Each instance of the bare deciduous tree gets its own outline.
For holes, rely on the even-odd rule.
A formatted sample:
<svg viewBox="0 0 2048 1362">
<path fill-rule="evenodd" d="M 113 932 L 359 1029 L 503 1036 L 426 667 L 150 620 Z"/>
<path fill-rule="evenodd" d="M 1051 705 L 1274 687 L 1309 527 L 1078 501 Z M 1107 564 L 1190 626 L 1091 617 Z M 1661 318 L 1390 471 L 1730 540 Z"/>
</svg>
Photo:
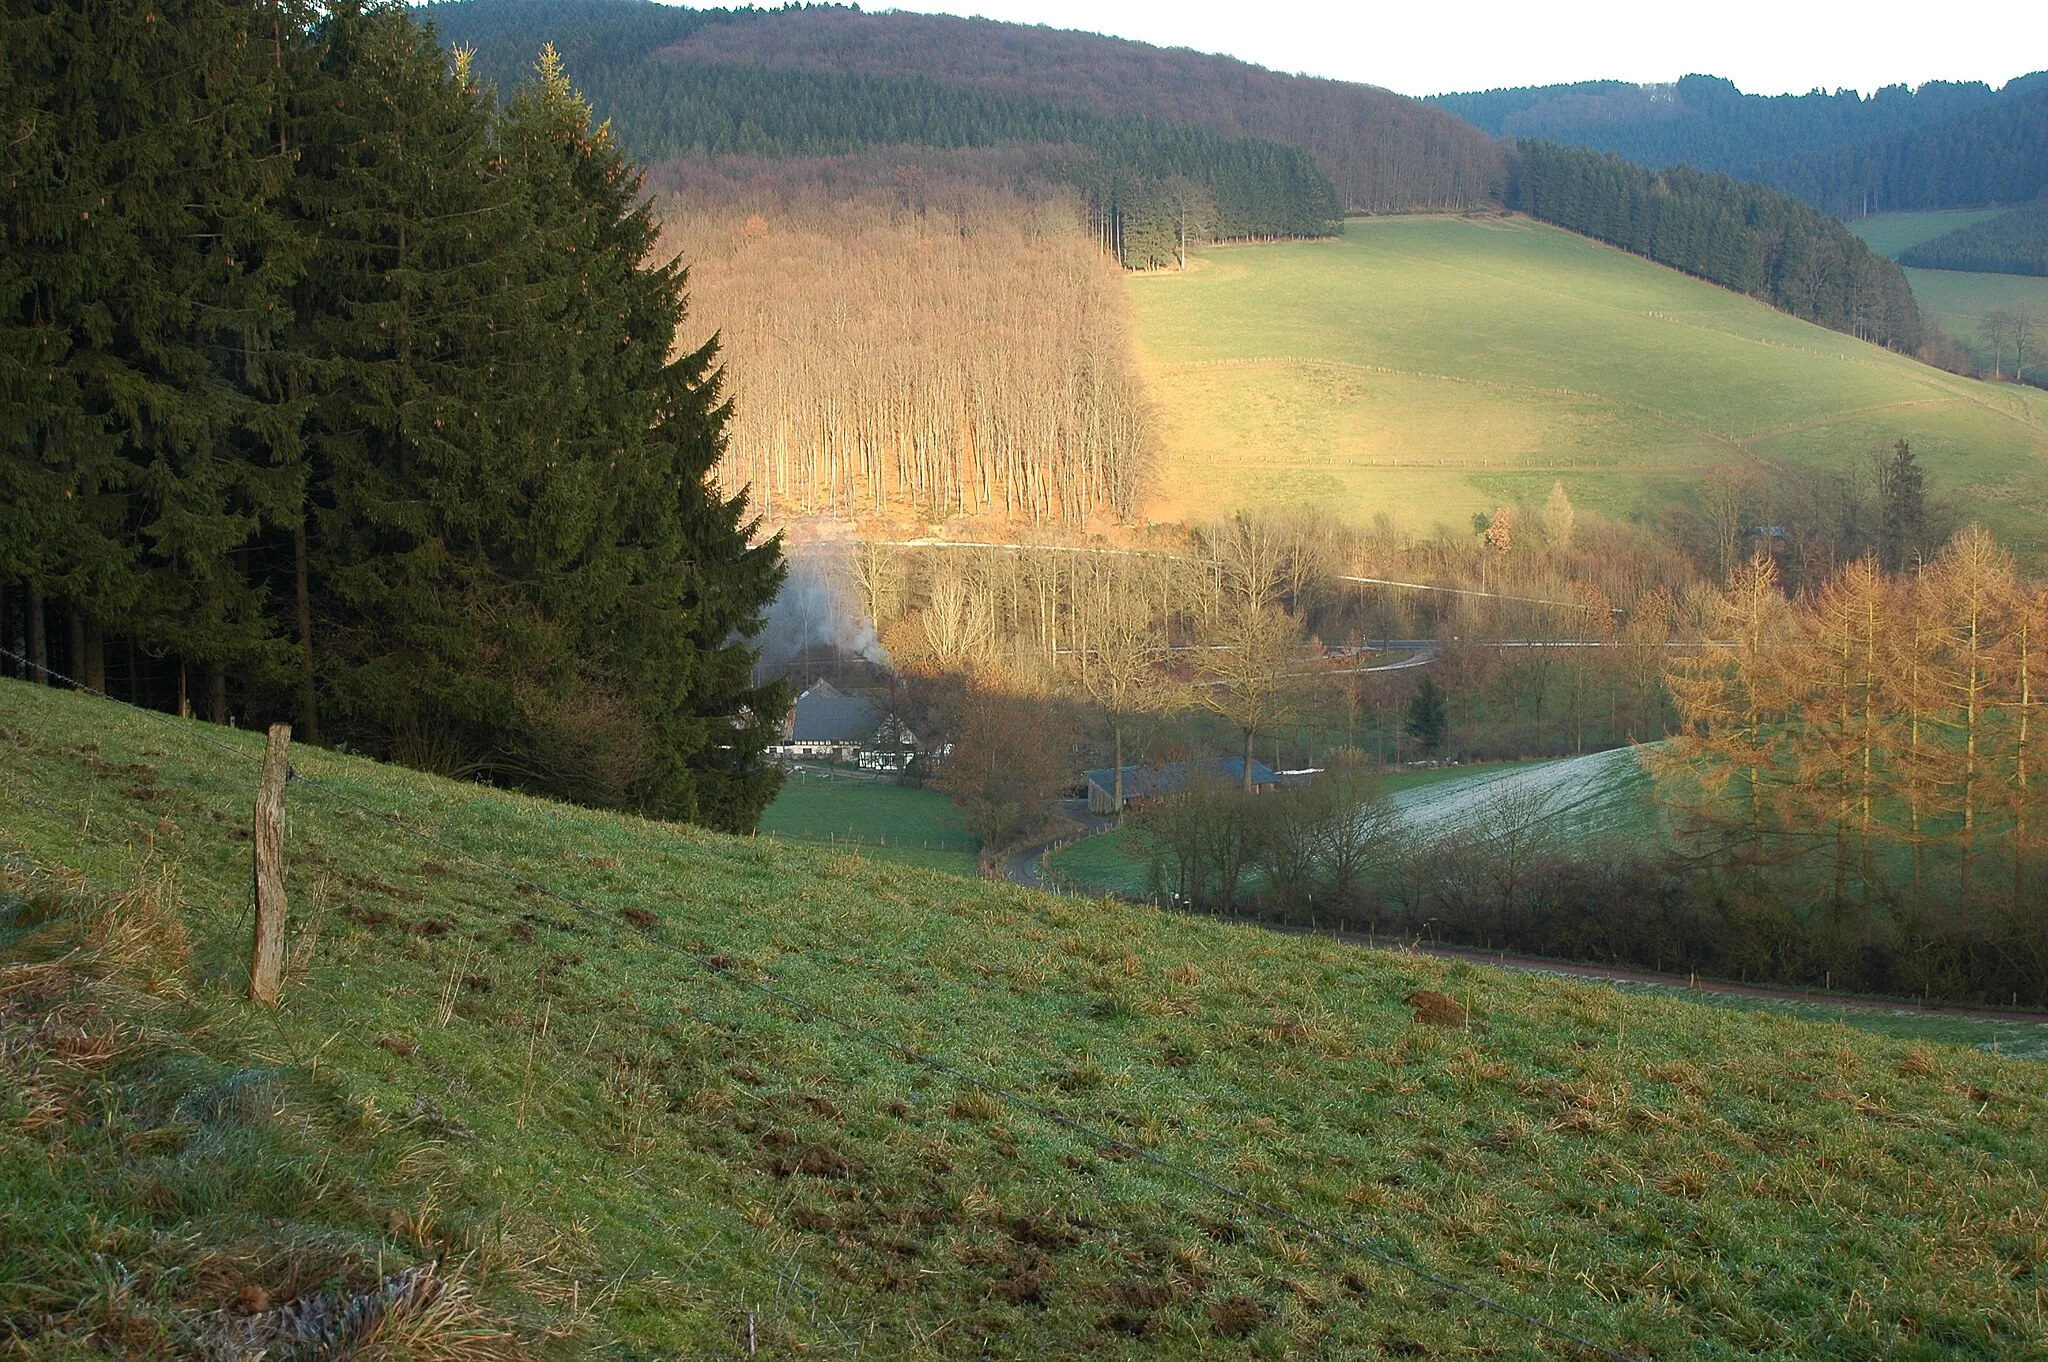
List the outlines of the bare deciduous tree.
<svg viewBox="0 0 2048 1362">
<path fill-rule="evenodd" d="M 1124 802 L 1123 776 L 1126 728 L 1134 716 L 1163 707 L 1174 694 L 1160 669 L 1168 654 L 1161 620 L 1151 594 L 1128 559 L 1114 559 L 1095 563 L 1077 603 L 1076 628 L 1080 636 L 1071 655 L 1070 672 L 1107 721 L 1112 732 L 1114 801 L 1118 822 L 1122 821 Z"/>
<path fill-rule="evenodd" d="M 1290 673 L 1302 665 L 1300 623 L 1274 605 L 1257 608 L 1241 603 L 1223 611 L 1204 648 L 1195 692 L 1201 704 L 1238 727 L 1243 737 L 1243 789 L 1248 795 L 1252 790 L 1253 745 L 1256 735 L 1292 712 L 1296 697 L 1296 683 Z"/>
</svg>

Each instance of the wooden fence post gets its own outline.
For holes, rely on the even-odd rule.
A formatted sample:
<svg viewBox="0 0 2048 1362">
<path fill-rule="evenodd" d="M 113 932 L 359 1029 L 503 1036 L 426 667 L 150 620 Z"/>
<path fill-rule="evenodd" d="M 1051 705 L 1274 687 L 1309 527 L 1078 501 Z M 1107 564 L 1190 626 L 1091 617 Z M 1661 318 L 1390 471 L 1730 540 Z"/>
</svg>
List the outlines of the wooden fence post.
<svg viewBox="0 0 2048 1362">
<path fill-rule="evenodd" d="M 286 904 L 282 856 L 284 794 L 289 769 L 287 756 L 291 733 L 289 724 L 271 724 L 255 805 L 253 833 L 254 862 L 255 923 L 249 995 L 254 1001 L 271 1006 L 278 1004 L 284 960 Z"/>
</svg>

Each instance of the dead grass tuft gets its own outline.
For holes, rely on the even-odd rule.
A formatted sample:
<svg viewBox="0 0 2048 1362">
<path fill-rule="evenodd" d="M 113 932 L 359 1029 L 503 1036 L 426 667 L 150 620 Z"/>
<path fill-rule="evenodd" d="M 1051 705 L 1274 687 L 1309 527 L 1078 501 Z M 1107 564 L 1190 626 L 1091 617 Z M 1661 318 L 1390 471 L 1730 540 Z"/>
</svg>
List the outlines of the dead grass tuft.
<svg viewBox="0 0 2048 1362">
<path fill-rule="evenodd" d="M 1942 1070 L 1939 1061 L 1933 1053 L 1925 1047 L 1916 1045 L 1907 1051 L 1899 1062 L 1898 1069 L 1899 1076 L 1924 1079 L 1935 1079 L 1941 1076 Z"/>
<path fill-rule="evenodd" d="M 177 909 L 173 877 L 167 868 L 124 894 L 105 900 L 84 924 L 83 943 L 101 966 L 132 979 L 142 990 L 164 998 L 184 995 L 184 971 L 190 955 L 189 939 Z"/>
<path fill-rule="evenodd" d="M 1706 1077 L 1694 1064 L 1681 1060 L 1665 1064 L 1648 1067 L 1644 1072 L 1649 1078 L 1671 1084 L 1695 1098 L 1702 1097 L 1706 1089 Z"/>
<path fill-rule="evenodd" d="M 953 1100 L 947 1107 L 947 1114 L 955 1119 L 975 1121 L 989 1121 L 995 1119 L 1003 1108 L 998 1100 L 984 1091 L 977 1089 Z"/>
<path fill-rule="evenodd" d="M 1423 1024 L 1454 1027 L 1466 1025 L 1468 1014 L 1465 1008 L 1449 995 L 1433 990 L 1415 990 L 1403 1000 L 1414 1009 L 1414 1021 Z"/>
<path fill-rule="evenodd" d="M 388 1275 L 366 1290 L 321 1291 L 281 1306 L 244 1313 L 218 1312 L 201 1331 L 207 1354 L 221 1362 L 308 1362 L 316 1358 L 347 1358 L 354 1362 L 514 1362 L 527 1356 L 511 1328 L 480 1305 L 464 1282 L 441 1275 L 435 1265 L 421 1265 Z M 244 1295 L 236 1304 L 246 1306 L 255 1298 Z"/>
<path fill-rule="evenodd" d="M 1266 1317 L 1266 1309 L 1251 1297 L 1239 1295 L 1222 1301 L 1212 1302 L 1204 1307 L 1204 1312 L 1216 1334 L 1225 1337 L 1238 1337 L 1253 1331 Z"/>
</svg>

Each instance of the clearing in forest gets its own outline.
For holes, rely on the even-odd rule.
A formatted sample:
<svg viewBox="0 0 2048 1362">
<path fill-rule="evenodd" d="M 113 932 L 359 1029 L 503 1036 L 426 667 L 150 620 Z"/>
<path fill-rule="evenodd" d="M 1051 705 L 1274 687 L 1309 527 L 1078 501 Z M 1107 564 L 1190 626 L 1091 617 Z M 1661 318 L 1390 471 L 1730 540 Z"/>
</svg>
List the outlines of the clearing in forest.
<svg viewBox="0 0 2048 1362">
<path fill-rule="evenodd" d="M 1341 239 L 1209 248 L 1190 270 L 1131 277 L 1142 370 L 1159 405 L 1163 460 L 1152 516 L 1198 518 L 1249 506 L 1321 505 L 1359 523 L 1385 513 L 1414 532 L 1467 527 L 1472 513 L 1543 496 L 1560 478 L 1575 504 L 1616 518 L 1654 511 L 1684 496 L 1711 466 L 1748 459 L 1843 466 L 1909 438 L 1936 488 L 2010 542 L 2037 541 L 2048 502 L 2048 394 L 1959 378 L 1618 250 L 1523 218 L 1404 217 L 1352 220 Z"/>
</svg>

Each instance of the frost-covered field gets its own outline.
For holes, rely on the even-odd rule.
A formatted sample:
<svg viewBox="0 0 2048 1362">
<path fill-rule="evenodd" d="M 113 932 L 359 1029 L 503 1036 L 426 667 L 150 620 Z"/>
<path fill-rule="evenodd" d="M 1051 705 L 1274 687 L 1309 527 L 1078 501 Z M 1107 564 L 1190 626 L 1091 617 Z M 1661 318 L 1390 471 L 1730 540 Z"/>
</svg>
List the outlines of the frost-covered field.
<svg viewBox="0 0 2048 1362">
<path fill-rule="evenodd" d="M 1657 836 L 1660 820 L 1652 800 L 1652 780 L 1633 749 L 1626 748 L 1436 781 L 1394 793 L 1393 802 L 1411 828 L 1443 833 L 1463 828 L 1486 830 L 1505 823 L 1538 827 L 1569 844 L 1618 836 L 1650 840 Z"/>
</svg>

